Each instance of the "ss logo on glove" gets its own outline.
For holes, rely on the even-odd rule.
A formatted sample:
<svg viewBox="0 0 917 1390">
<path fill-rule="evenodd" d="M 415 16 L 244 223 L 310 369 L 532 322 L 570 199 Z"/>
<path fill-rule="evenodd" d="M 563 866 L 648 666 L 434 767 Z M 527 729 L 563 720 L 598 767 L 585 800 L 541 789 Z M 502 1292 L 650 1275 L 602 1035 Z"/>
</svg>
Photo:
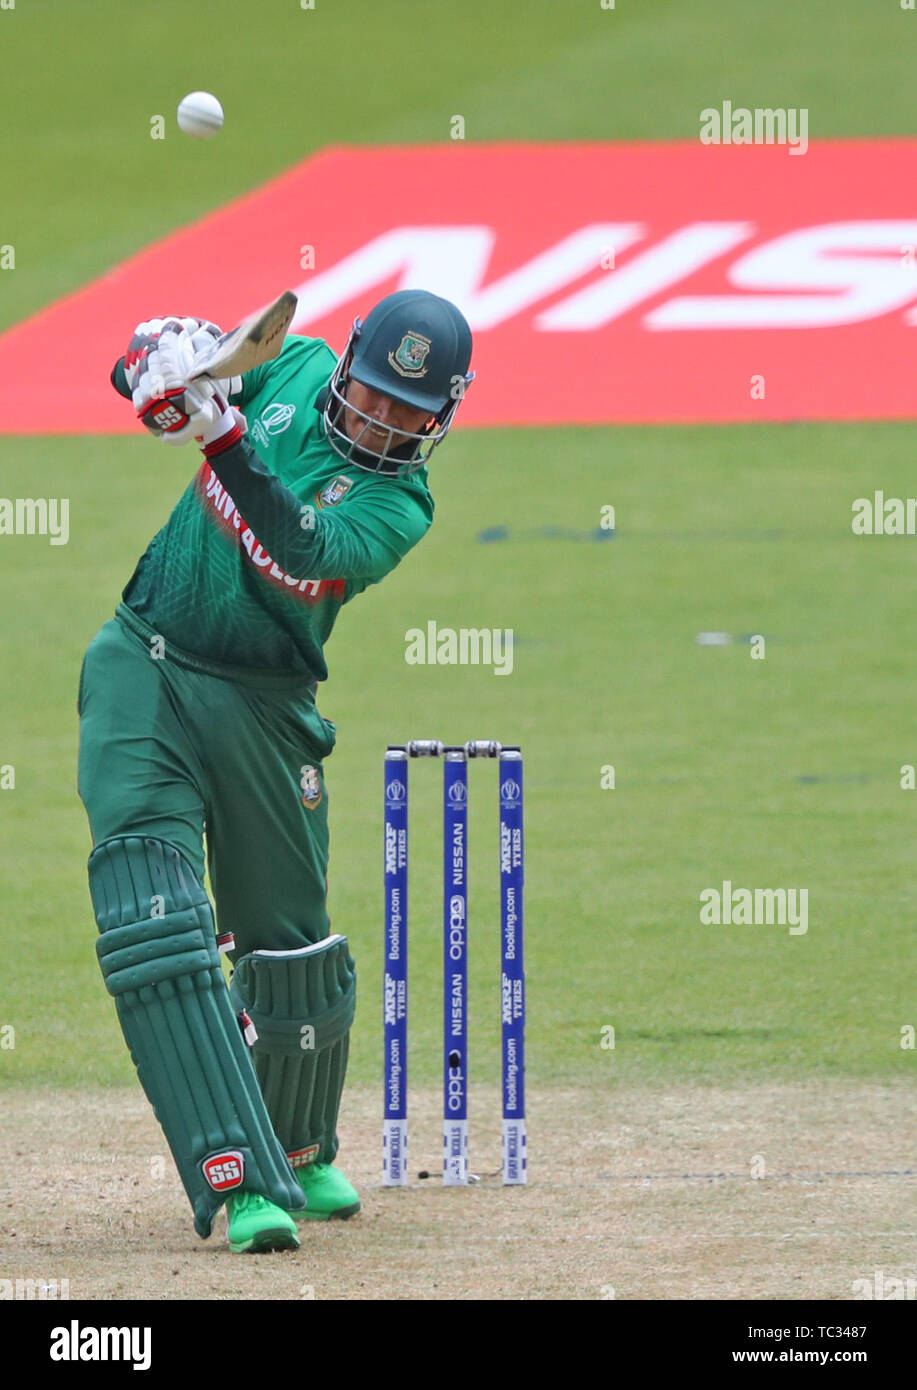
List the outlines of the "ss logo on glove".
<svg viewBox="0 0 917 1390">
<path fill-rule="evenodd" d="M 147 403 L 141 408 L 140 417 L 149 430 L 157 434 L 167 433 L 185 427 L 189 422 L 189 411 L 186 407 L 191 403 L 186 400 L 186 389 L 180 388 L 167 391 Z M 199 405 L 197 394 L 193 392 L 195 405 Z"/>
<path fill-rule="evenodd" d="M 187 418 L 172 404 L 168 404 L 152 414 L 152 422 L 157 429 L 167 430 L 186 422 Z"/>
</svg>

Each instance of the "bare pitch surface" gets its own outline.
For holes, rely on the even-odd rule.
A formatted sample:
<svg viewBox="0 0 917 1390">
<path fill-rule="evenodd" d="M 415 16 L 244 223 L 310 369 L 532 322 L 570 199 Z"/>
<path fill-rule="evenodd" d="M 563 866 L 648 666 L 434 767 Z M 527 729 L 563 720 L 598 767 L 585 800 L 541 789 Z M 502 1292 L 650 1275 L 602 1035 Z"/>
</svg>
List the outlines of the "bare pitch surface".
<svg viewBox="0 0 917 1390">
<path fill-rule="evenodd" d="M 500 1185 L 496 1090 L 478 1093 L 471 1129 L 471 1168 L 482 1180 L 467 1188 L 443 1188 L 438 1175 L 438 1091 L 413 1096 L 410 1189 L 381 1189 L 378 1091 L 363 1086 L 347 1093 L 340 1162 L 361 1190 L 364 1211 L 349 1222 L 302 1225 L 300 1251 L 252 1258 L 230 1254 L 221 1217 L 207 1243 L 193 1235 L 188 1205 L 144 1097 L 127 1089 L 7 1092 L 16 1120 L 0 1137 L 0 1183 L 7 1247 L 0 1261 L 0 1279 L 69 1280 L 69 1297 L 83 1299 L 571 1299 L 854 1299 L 861 1280 L 917 1278 L 914 1255 L 916 1164 L 907 1141 L 913 1098 L 904 1084 L 836 1082 L 742 1087 L 620 1087 L 613 1096 L 590 1090 L 542 1089 L 531 1101 L 532 1155 L 529 1187 L 506 1190 Z M 423 1182 L 415 1177 L 425 1167 L 435 1174 Z"/>
</svg>

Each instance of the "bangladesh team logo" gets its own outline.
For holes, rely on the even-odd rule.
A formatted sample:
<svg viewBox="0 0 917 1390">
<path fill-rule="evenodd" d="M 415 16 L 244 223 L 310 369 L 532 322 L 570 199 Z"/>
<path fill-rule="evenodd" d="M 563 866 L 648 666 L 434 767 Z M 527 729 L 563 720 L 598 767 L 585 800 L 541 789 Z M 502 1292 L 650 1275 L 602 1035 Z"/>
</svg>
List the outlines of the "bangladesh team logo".
<svg viewBox="0 0 917 1390">
<path fill-rule="evenodd" d="M 319 805 L 322 799 L 322 788 L 317 768 L 306 764 L 301 770 L 300 784 L 302 795 L 302 804 L 306 809 L 313 810 Z"/>
<path fill-rule="evenodd" d="M 404 334 L 398 347 L 388 354 L 388 362 L 400 375 L 408 377 L 422 377 L 427 373 L 426 360 L 431 347 L 431 340 L 417 333 L 408 332 Z"/>
<path fill-rule="evenodd" d="M 317 502 L 320 507 L 331 506 L 339 503 L 353 485 L 353 480 L 341 474 L 333 479 L 334 480 L 318 493 Z"/>
</svg>

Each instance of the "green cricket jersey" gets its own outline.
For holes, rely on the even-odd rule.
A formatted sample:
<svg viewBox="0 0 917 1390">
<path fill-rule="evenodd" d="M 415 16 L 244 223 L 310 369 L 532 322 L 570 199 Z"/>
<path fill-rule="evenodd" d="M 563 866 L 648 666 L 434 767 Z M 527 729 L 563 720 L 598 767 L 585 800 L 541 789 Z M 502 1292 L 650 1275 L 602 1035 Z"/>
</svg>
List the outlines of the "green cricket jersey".
<svg viewBox="0 0 917 1390">
<path fill-rule="evenodd" d="M 238 444 L 203 463 L 166 523 L 147 548 L 122 596 L 126 604 L 169 642 L 204 659 L 229 666 L 303 672 L 323 681 L 328 675 L 323 650 L 341 605 L 384 577 L 424 535 L 433 520 L 433 505 L 424 468 L 406 478 L 381 475 L 345 463 L 327 442 L 320 409 L 336 357 L 325 341 L 290 335 L 277 359 L 246 374 L 232 401 L 246 413 L 249 434 Z M 125 395 L 124 371 L 117 368 L 112 380 Z"/>
</svg>

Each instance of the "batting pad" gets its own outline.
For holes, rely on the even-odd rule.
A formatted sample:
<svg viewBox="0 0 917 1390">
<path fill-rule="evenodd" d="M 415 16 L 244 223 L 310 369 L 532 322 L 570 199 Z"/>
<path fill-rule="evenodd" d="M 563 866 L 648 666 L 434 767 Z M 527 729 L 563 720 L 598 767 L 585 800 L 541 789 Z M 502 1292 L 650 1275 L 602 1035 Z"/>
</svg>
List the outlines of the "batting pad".
<svg viewBox="0 0 917 1390">
<path fill-rule="evenodd" d="M 354 1015 L 356 982 L 355 969 L 345 936 L 332 935 L 317 943 L 294 951 L 254 951 L 239 959 L 229 988 L 236 1007 L 247 1011 L 259 1035 L 251 1051 L 265 1102 L 276 1133 L 294 1168 L 314 1162 L 331 1163 L 337 1153 L 336 1125 L 349 1052 L 349 1034 Z"/>
<path fill-rule="evenodd" d="M 161 1125 L 193 1209 L 195 1230 L 203 1237 L 210 1235 L 214 1214 L 233 1191 L 254 1190 L 288 1211 L 303 1208 L 303 1192 L 273 1131 L 221 969 L 211 909 L 204 887 L 183 854 L 171 844 L 148 837 L 117 837 L 99 844 L 89 859 L 90 890 L 100 933 L 96 949 L 107 989 L 114 996 L 122 1029 L 143 1087 Z"/>
</svg>

